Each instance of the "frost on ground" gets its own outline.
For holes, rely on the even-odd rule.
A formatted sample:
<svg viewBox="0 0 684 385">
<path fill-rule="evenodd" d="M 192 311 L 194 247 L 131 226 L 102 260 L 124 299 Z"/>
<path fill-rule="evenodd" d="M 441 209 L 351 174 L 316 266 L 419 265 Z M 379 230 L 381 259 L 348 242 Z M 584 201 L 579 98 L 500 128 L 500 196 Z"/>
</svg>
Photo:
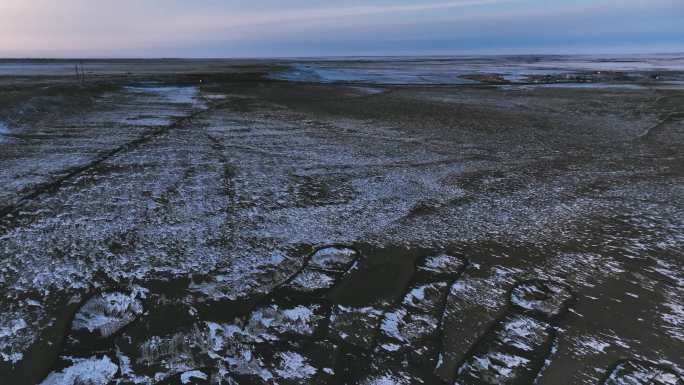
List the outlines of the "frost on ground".
<svg viewBox="0 0 684 385">
<path fill-rule="evenodd" d="M 684 364 L 682 349 L 684 196 L 680 90 L 447 87 L 369 87 L 270 81 L 261 75 L 268 67 L 223 69 L 221 76 L 201 73 L 134 77 L 123 83 L 51 86 L 26 80 L 15 87 L 27 96 L 0 106 L 0 121 L 12 122 L 11 139 L 0 143 L 0 307 L 0 383 L 25 384 L 74 379 L 79 368 L 97 366 L 101 375 L 117 384 L 239 383 L 290 384 L 346 382 L 369 383 L 498 382 L 596 384 L 608 377 L 621 359 L 651 363 L 680 378 Z M 655 370 L 648 367 L 617 371 L 616 378 Z"/>
</svg>

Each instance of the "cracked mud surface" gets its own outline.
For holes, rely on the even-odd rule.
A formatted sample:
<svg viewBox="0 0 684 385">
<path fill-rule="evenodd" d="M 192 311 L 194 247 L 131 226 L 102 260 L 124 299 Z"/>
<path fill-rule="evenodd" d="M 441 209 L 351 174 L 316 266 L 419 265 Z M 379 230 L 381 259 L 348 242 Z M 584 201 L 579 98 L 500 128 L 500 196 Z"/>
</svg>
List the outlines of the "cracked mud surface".
<svg viewBox="0 0 684 385">
<path fill-rule="evenodd" d="M 683 90 L 652 88 L 508 88 L 466 85 L 445 87 L 324 84 L 272 80 L 264 74 L 272 68 L 262 63 L 181 74 L 161 74 L 131 78 L 108 76 L 81 86 L 59 78 L 2 78 L 0 164 L 0 384 L 93 385 L 128 384 L 681 384 L 684 367 L 684 103 Z"/>
</svg>

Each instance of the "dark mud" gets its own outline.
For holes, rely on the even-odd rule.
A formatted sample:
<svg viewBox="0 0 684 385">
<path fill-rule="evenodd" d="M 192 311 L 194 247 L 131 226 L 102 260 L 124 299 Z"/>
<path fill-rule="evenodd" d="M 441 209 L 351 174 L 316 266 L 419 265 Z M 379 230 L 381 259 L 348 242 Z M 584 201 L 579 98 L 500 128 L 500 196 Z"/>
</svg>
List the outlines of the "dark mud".
<svg viewBox="0 0 684 385">
<path fill-rule="evenodd" d="M 0 290 L 0 384 L 485 384 L 680 384 L 684 367 L 684 249 L 684 182 L 682 91 L 669 88 L 504 88 L 480 84 L 452 86 L 331 84 L 279 81 L 268 74 L 282 70 L 278 63 L 196 63 L 197 68 L 134 75 L 104 72 L 83 85 L 65 77 L 2 78 L 0 121 L 9 123 L 0 146 Z M 576 75 L 614 82 L 650 76 L 646 73 L 590 72 Z"/>
</svg>

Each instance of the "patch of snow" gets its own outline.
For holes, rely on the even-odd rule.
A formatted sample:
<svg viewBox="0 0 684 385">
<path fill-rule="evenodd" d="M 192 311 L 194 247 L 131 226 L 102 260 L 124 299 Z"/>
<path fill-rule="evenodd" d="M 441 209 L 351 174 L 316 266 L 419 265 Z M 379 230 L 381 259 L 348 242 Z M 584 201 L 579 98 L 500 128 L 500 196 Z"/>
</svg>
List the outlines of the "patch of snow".
<svg viewBox="0 0 684 385">
<path fill-rule="evenodd" d="M 3 361 L 8 362 L 15 364 L 19 362 L 23 359 L 23 353 L 19 352 L 15 352 L 8 354 L 4 353 L 0 353 L 0 357 Z"/>
<path fill-rule="evenodd" d="M 106 356 L 100 359 L 93 357 L 86 359 L 74 359 L 73 364 L 60 372 L 53 372 L 39 385 L 106 385 L 110 383 L 118 371 L 118 366 L 112 362 L 110 358 Z"/>
<path fill-rule="evenodd" d="M 613 371 L 606 382 L 606 384 L 617 384 L 621 385 L 632 384 L 652 384 L 675 385 L 681 383 L 681 379 L 676 373 L 650 362 L 640 361 L 627 361 L 618 365 Z"/>
<path fill-rule="evenodd" d="M 427 286 L 425 285 L 426 286 L 421 286 L 417 288 L 412 289 L 411 291 L 405 299 L 405 301 L 410 303 L 414 303 L 417 301 L 421 301 L 425 299 L 425 290 Z"/>
<path fill-rule="evenodd" d="M 26 322 L 23 318 L 9 319 L 5 325 L 0 324 L 0 347 L 4 348 L 1 350 L 10 350 L 8 351 L 0 351 L 0 361 L 8 362 L 15 364 L 23 359 L 23 353 L 18 351 L 14 351 L 12 341 L 22 337 L 17 335 L 23 331 L 27 331 L 28 324 Z"/>
<path fill-rule="evenodd" d="M 521 315 L 514 315 L 504 321 L 502 330 L 497 333 L 497 338 L 505 345 L 514 347 L 521 350 L 530 352 L 534 351 L 544 344 L 550 336 L 550 326 L 547 324 L 529 317 Z"/>
<path fill-rule="evenodd" d="M 335 282 L 335 278 L 324 272 L 306 269 L 299 274 L 285 287 L 301 292 L 311 292 L 323 289 L 328 289 L 334 286 Z"/>
<path fill-rule="evenodd" d="M 392 343 L 385 343 L 387 344 L 382 344 L 381 347 L 385 350 L 390 352 L 394 352 L 398 351 L 401 347 L 400 345 Z"/>
<path fill-rule="evenodd" d="M 572 294 L 564 287 L 553 282 L 537 281 L 525 283 L 516 286 L 511 293 L 511 302 L 522 309 L 529 310 L 539 313 L 547 317 L 554 317 L 560 314 L 566 307 L 568 303 L 572 298 Z"/>
<path fill-rule="evenodd" d="M 198 370 L 193 370 L 195 371 L 184 372 L 186 373 L 181 374 L 181 383 L 184 384 L 189 384 L 192 379 L 196 379 L 207 380 L 208 376 L 204 373 L 203 372 Z"/>
<path fill-rule="evenodd" d="M 283 334 L 293 334 L 303 336 L 309 336 L 313 335 L 319 323 L 326 316 L 323 305 L 312 304 L 307 306 L 301 305 L 290 308 L 281 308 L 277 305 L 266 306 L 255 310 L 247 321 L 240 321 L 235 324 L 227 324 L 207 323 L 209 344 L 214 351 L 219 351 L 234 343 L 252 344 L 279 340 Z"/>
<path fill-rule="evenodd" d="M 10 336 L 27 327 L 27 323 L 22 319 L 12 320 L 9 326 L 0 326 L 0 338 Z"/>
<path fill-rule="evenodd" d="M 407 376 L 403 376 L 388 374 L 383 374 L 385 375 L 372 376 L 364 380 L 360 385 L 407 385 L 411 384 L 411 380 Z"/>
<path fill-rule="evenodd" d="M 490 279 L 468 278 L 470 279 L 458 280 L 452 285 L 450 291 L 450 300 L 458 302 L 459 307 L 470 307 L 474 306 L 479 307 L 493 311 L 497 311 L 502 307 L 506 292 L 506 288 L 498 285 L 496 281 Z M 505 282 L 504 279 L 500 280 Z"/>
<path fill-rule="evenodd" d="M 440 274 L 454 274 L 459 272 L 462 268 L 464 264 L 463 260 L 461 258 L 449 255 L 444 254 L 440 255 L 427 257 L 419 268 L 419 270 L 431 273 Z"/>
<path fill-rule="evenodd" d="M 530 363 L 530 360 L 519 356 L 493 351 L 482 355 L 473 357 L 472 361 L 467 363 L 459 369 L 459 374 L 466 372 L 470 372 L 474 374 L 476 378 L 486 378 L 495 383 L 512 383 L 511 379 L 514 375 L 514 371 L 520 367 L 524 367 Z"/>
<path fill-rule="evenodd" d="M 578 340 L 576 347 L 582 355 L 591 354 L 601 354 L 606 353 L 606 349 L 610 347 L 611 344 L 600 340 L 594 337 L 590 336 L 586 336 Z"/>
<path fill-rule="evenodd" d="M 399 309 L 394 312 L 390 312 L 386 313 L 380 327 L 383 333 L 400 341 L 404 341 L 404 337 L 400 330 L 400 325 L 402 322 L 402 318 L 407 315 L 404 309 Z"/>
<path fill-rule="evenodd" d="M 135 294 L 128 294 L 117 292 L 112 293 L 104 293 L 97 295 L 86 302 L 83 306 L 77 313 L 73 321 L 72 326 L 72 330 L 87 330 L 92 333 L 97 331 L 100 337 L 109 337 L 134 320 L 143 313 L 143 306 L 141 301 L 137 299 Z"/>
<path fill-rule="evenodd" d="M 42 305 L 37 301 L 29 299 L 29 300 L 26 301 L 26 304 L 30 306 L 38 307 L 42 307 Z"/>
<path fill-rule="evenodd" d="M 286 309 L 282 312 L 286 318 L 293 322 L 310 322 L 310 319 L 315 315 L 311 309 L 304 306 L 297 306 L 296 308 L 290 309 Z"/>
<path fill-rule="evenodd" d="M 117 348 L 116 356 L 119 364 L 119 370 L 121 375 L 125 380 L 135 384 L 147 385 L 152 383 L 152 379 L 148 377 L 136 375 L 131 365 L 131 359 L 122 352 Z"/>
<path fill-rule="evenodd" d="M 354 250 L 350 248 L 336 247 L 327 247 L 317 251 L 312 255 L 310 264 L 312 267 L 340 272 L 346 272 L 357 257 L 358 253 Z"/>
<path fill-rule="evenodd" d="M 297 306 L 293 308 L 281 308 L 276 305 L 272 305 L 255 310 L 242 331 L 243 335 L 251 336 L 256 340 L 277 340 L 279 335 L 287 333 L 308 336 L 313 334 L 317 325 L 325 317 L 321 314 L 322 306 L 314 304 L 307 307 L 302 305 Z"/>
<path fill-rule="evenodd" d="M 434 282 L 434 283 L 418 286 L 413 288 L 406 295 L 403 300 L 403 305 L 412 308 L 413 311 L 430 312 L 436 312 L 441 310 L 440 307 L 442 300 L 448 289 L 448 283 L 444 282 Z"/>
<path fill-rule="evenodd" d="M 303 380 L 311 377 L 317 373 L 317 369 L 307 363 L 307 359 L 295 352 L 283 352 L 277 354 L 280 364 L 274 371 L 281 377 L 285 379 L 294 379 Z"/>
</svg>

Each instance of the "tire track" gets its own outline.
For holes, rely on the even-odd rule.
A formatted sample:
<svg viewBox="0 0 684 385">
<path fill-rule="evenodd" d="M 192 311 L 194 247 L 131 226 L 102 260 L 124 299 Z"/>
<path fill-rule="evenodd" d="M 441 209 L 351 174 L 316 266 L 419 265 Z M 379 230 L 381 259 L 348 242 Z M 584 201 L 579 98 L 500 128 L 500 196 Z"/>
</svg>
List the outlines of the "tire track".
<svg viewBox="0 0 684 385">
<path fill-rule="evenodd" d="M 102 152 L 91 161 L 85 164 L 64 170 L 61 175 L 49 181 L 34 186 L 31 191 L 19 198 L 16 203 L 0 207 L 0 221 L 15 213 L 31 201 L 36 199 L 45 194 L 55 193 L 61 189 L 64 184 L 85 173 L 93 170 L 100 165 L 116 156 L 133 150 L 159 137 L 174 129 L 182 127 L 190 123 L 195 119 L 205 114 L 212 112 L 228 103 L 222 103 L 220 104 L 214 104 L 205 109 L 193 111 L 189 115 L 176 118 L 171 124 L 157 128 L 145 133 L 139 137 L 115 148 Z"/>
</svg>

